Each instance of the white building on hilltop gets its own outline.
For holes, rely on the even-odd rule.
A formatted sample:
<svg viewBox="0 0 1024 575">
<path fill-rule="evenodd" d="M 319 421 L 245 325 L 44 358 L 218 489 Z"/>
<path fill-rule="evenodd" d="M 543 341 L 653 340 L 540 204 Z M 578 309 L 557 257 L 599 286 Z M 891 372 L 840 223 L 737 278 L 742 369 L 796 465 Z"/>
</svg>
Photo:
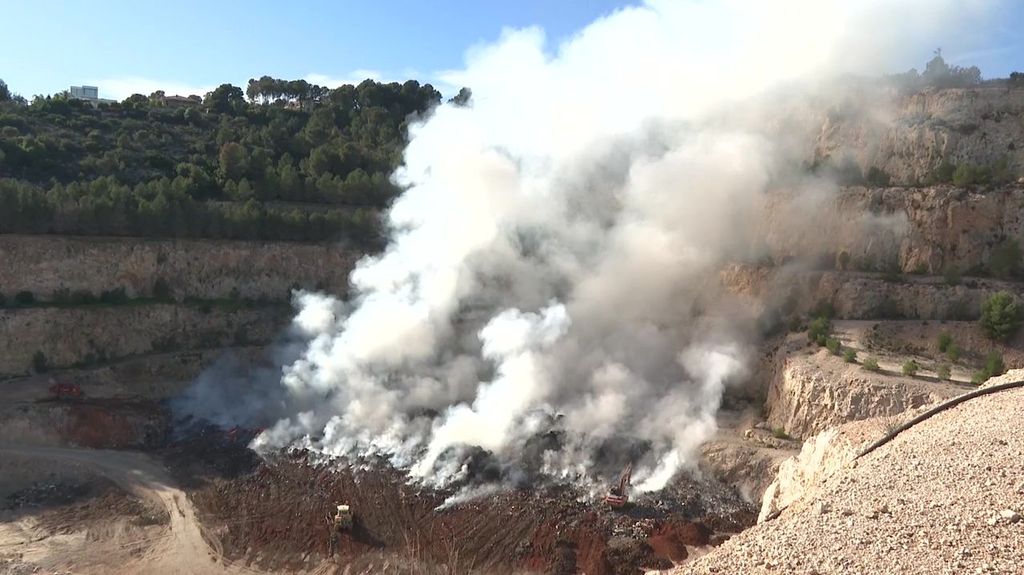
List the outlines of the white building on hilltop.
<svg viewBox="0 0 1024 575">
<path fill-rule="evenodd" d="M 86 101 L 92 104 L 94 107 L 101 103 L 115 103 L 115 100 L 105 99 L 98 98 L 98 87 L 94 86 L 86 86 L 71 86 L 69 91 L 71 98 Z"/>
<path fill-rule="evenodd" d="M 98 100 L 98 87 L 94 86 L 70 86 L 70 94 L 72 98 L 87 100 Z"/>
</svg>

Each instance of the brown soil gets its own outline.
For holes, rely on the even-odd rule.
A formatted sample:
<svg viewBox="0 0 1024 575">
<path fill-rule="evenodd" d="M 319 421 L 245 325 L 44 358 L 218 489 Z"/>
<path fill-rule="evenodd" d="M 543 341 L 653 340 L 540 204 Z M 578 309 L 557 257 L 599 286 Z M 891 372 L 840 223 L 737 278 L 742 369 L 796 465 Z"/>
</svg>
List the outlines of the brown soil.
<svg viewBox="0 0 1024 575">
<path fill-rule="evenodd" d="M 42 527 L 52 533 L 70 533 L 108 523 L 112 517 L 128 518 L 133 526 L 146 527 L 156 525 L 166 525 L 169 521 L 169 515 L 166 511 L 147 504 L 111 484 L 97 488 L 92 496 L 73 503 L 46 510 L 36 515 Z"/>
<path fill-rule="evenodd" d="M 625 511 L 612 511 L 568 487 L 547 487 L 535 491 L 513 490 L 483 497 L 443 510 L 435 510 L 448 495 L 408 484 L 404 474 L 381 464 L 342 468 L 312 465 L 302 454 L 263 463 L 253 473 L 234 478 L 216 477 L 190 494 L 204 523 L 218 535 L 226 557 L 271 569 L 300 569 L 332 557 L 340 570 L 376 553 L 391 553 L 459 573 L 473 571 L 491 573 L 526 571 L 564 574 L 585 572 L 591 575 L 636 574 L 646 569 L 665 568 L 687 556 L 686 545 L 707 545 L 713 531 L 735 532 L 753 523 L 754 511 L 718 484 L 683 477 L 671 488 L 656 497 L 641 497 Z M 355 517 L 355 528 L 333 541 L 328 519 L 337 503 L 351 504 Z"/>
<path fill-rule="evenodd" d="M 70 444 L 86 447 L 97 448 L 117 448 L 154 446 L 161 441 L 166 431 L 167 422 L 165 413 L 153 402 L 105 400 L 101 402 L 87 402 L 75 403 L 69 406 L 66 427 L 61 431 Z"/>
</svg>

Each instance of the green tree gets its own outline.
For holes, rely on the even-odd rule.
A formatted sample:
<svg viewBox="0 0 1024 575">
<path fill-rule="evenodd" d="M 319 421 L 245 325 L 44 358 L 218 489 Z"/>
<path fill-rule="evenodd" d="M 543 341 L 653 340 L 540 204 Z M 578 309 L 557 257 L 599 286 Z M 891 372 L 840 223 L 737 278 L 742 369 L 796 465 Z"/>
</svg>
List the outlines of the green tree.
<svg viewBox="0 0 1024 575">
<path fill-rule="evenodd" d="M 218 156 L 221 176 L 227 180 L 238 180 L 245 172 L 247 168 L 246 162 L 247 158 L 245 148 L 241 145 L 235 142 L 229 142 L 222 145 Z"/>
<path fill-rule="evenodd" d="M 33 370 L 37 373 L 46 373 L 49 369 L 49 364 L 45 355 L 42 351 L 38 351 L 33 355 L 32 362 Z"/>
<path fill-rule="evenodd" d="M 1022 322 L 1020 305 L 1010 293 L 1003 291 L 990 296 L 982 305 L 980 324 L 985 333 L 994 340 L 1004 341 L 1013 335 L 1019 328 Z"/>
<path fill-rule="evenodd" d="M 454 97 L 450 98 L 448 102 L 456 106 L 461 107 L 467 106 L 470 104 L 472 97 L 472 90 L 467 87 L 462 87 Z"/>
<path fill-rule="evenodd" d="M 219 87 L 207 94 L 203 101 L 204 106 L 215 112 L 225 114 L 229 114 L 238 112 L 244 109 L 245 103 L 245 99 L 241 88 L 228 84 L 221 84 Z"/>
<path fill-rule="evenodd" d="M 12 100 L 12 95 L 8 86 L 1 78 L 0 80 L 0 102 L 4 102 Z"/>
<path fill-rule="evenodd" d="M 952 336 L 947 332 L 942 332 L 938 337 L 937 348 L 940 353 L 946 353 L 950 346 L 954 342 Z"/>
</svg>

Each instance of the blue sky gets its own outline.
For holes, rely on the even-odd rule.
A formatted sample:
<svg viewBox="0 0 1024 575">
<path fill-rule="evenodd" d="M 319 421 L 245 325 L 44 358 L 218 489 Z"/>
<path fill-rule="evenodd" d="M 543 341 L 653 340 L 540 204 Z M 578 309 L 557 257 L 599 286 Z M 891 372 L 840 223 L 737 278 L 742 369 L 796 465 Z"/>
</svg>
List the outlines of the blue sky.
<svg viewBox="0 0 1024 575">
<path fill-rule="evenodd" d="M 372 77 L 387 80 L 417 79 L 437 82 L 437 72 L 459 66 L 468 47 L 497 39 L 504 27 L 541 26 L 553 46 L 599 16 L 635 2 L 620 0 L 352 0 L 276 2 L 261 0 L 180 0 L 165 2 L 115 0 L 43 2 L 5 0 L 0 6 L 4 49 L 0 51 L 0 75 L 14 91 L 26 96 L 58 92 L 73 84 L 99 84 L 102 97 L 123 98 L 135 91 L 147 94 L 159 88 L 171 93 L 200 93 L 224 81 L 244 86 L 246 79 L 266 74 L 283 78 L 304 78 L 330 85 Z M 1006 76 L 1011 70 L 1024 70 L 1024 1 L 1005 0 L 1004 10 L 990 34 L 971 46 L 959 47 L 952 38 L 944 52 L 953 63 L 979 64 L 985 77 Z M 921 68 L 928 54 L 907 54 L 907 65 Z"/>
</svg>

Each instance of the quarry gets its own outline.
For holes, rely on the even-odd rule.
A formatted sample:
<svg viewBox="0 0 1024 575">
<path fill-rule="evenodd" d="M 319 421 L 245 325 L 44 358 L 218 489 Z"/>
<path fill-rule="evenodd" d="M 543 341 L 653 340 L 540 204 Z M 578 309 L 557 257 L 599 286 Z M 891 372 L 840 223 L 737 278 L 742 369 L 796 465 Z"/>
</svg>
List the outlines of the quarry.
<svg viewBox="0 0 1024 575">
<path fill-rule="evenodd" d="M 512 32 L 475 54 L 460 77 L 474 87 L 445 102 L 431 85 L 366 82 L 282 100 L 271 77 L 251 80 L 249 97 L 220 106 L 216 92 L 168 111 L 163 97 L 95 109 L 52 100 L 0 115 L 0 208 L 18 205 L 23 223 L 0 222 L 0 575 L 30 574 L 643 574 L 1018 573 L 1024 563 L 1024 306 L 1024 84 L 1018 76 L 984 81 L 936 54 L 923 75 L 891 76 L 823 75 L 820 61 L 783 51 L 795 69 L 736 78 L 726 57 L 700 90 L 673 81 L 689 70 L 670 57 L 642 74 L 606 50 L 611 38 L 645 31 L 662 43 L 692 15 L 654 3 L 614 13 L 549 55 L 534 30 Z M 143 233 L 121 214 L 99 228 L 58 177 L 39 177 L 26 134 L 69 117 L 100 126 L 69 154 L 137 141 L 181 155 L 165 177 L 136 184 L 123 212 L 142 218 L 160 206 L 176 215 L 174 232 Z M 580 105 L 577 86 L 597 84 L 607 63 L 625 80 L 642 77 L 626 110 L 616 89 Z M 200 198 L 204 152 L 223 195 L 172 203 L 176 187 Z M 133 124 L 104 144 L 103 124 L 151 121 L 153 136 Z M 28 197 L 53 201 L 47 225 L 36 225 Z M 508 77 L 551 83 L 542 101 Z M 235 162 L 232 145 L 258 150 Z M 138 164 L 164 170 L 152 153 Z M 650 47 L 626 46 L 627 55 L 643 56 Z M 296 168 L 305 183 L 284 185 Z M 80 178 L 101 159 L 79 164 Z"/>
</svg>

